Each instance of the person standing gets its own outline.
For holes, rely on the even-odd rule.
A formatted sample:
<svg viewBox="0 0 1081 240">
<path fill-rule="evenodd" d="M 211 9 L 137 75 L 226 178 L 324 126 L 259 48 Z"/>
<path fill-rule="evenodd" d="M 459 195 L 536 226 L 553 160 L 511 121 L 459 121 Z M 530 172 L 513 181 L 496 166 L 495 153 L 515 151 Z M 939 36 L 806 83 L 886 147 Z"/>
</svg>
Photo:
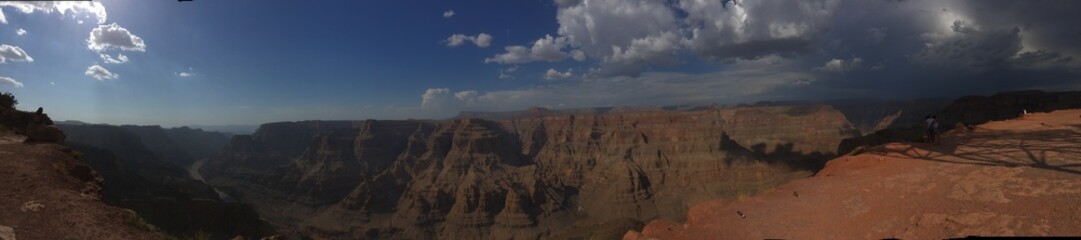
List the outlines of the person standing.
<svg viewBox="0 0 1081 240">
<path fill-rule="evenodd" d="M 934 121 L 933 117 L 935 116 L 928 114 L 925 118 L 926 125 L 925 130 L 925 141 L 929 143 L 933 142 L 934 140 L 934 136 L 933 127 Z"/>
<path fill-rule="evenodd" d="M 932 140 L 933 143 L 938 144 L 940 143 L 940 139 L 939 120 L 936 116 L 932 115 L 932 122 L 931 126 Z"/>
</svg>

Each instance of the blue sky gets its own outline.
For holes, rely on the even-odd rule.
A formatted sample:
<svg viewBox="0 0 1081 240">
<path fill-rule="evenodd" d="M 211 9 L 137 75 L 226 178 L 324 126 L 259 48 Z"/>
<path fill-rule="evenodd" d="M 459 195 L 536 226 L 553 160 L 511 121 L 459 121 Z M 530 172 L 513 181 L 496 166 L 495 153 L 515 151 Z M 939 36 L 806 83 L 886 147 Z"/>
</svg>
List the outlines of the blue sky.
<svg viewBox="0 0 1081 240">
<path fill-rule="evenodd" d="M 90 2 L 0 2 L 0 91 L 15 92 L 23 109 L 44 107 L 53 118 L 117 124 L 189 125 L 243 124 L 314 119 L 360 119 L 447 118 L 462 110 L 503 111 L 538 106 L 557 108 L 604 106 L 730 103 L 752 101 L 862 97 L 901 98 L 979 94 L 1018 89 L 1077 90 L 1081 33 L 1072 23 L 1079 4 L 1069 1 L 1037 1 L 1032 4 L 988 1 L 802 1 L 798 4 L 784 1 L 629 0 L 425 1 L 207 1 L 178 2 L 172 1 L 105 0 Z"/>
</svg>

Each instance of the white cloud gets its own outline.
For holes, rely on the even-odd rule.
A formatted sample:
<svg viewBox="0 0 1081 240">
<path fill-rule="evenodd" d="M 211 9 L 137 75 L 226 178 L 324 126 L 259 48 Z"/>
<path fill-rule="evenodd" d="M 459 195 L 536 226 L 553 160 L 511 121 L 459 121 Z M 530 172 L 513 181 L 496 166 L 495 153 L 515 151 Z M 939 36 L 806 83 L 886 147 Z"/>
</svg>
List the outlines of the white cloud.
<svg viewBox="0 0 1081 240">
<path fill-rule="evenodd" d="M 4 14 L 2 10 L 2 8 L 0 8 L 0 24 L 7 24 L 6 16 Z"/>
<path fill-rule="evenodd" d="M 89 49 L 100 52 L 114 48 L 127 51 L 135 51 L 144 52 L 146 47 L 143 39 L 131 33 L 131 32 L 115 23 L 112 23 L 107 25 L 100 25 L 92 30 L 87 41 Z"/>
<path fill-rule="evenodd" d="M 92 77 L 100 81 L 112 79 L 118 79 L 119 75 L 111 72 L 103 67 L 99 65 L 90 66 L 85 72 L 84 75 Z"/>
<path fill-rule="evenodd" d="M 484 48 L 489 47 L 493 38 L 491 35 L 485 33 L 481 33 L 475 37 L 474 42 L 476 46 Z"/>
<path fill-rule="evenodd" d="M 442 16 L 445 18 L 449 18 L 455 15 L 456 13 L 452 10 L 448 10 L 444 12 Z"/>
<path fill-rule="evenodd" d="M 558 36 L 545 36 L 529 46 L 513 45 L 505 47 L 506 52 L 484 59 L 490 63 L 516 64 L 537 61 L 561 61 L 569 57 L 582 62 L 588 57 L 601 60 L 598 67 L 590 70 L 589 75 L 596 77 L 613 76 L 637 76 L 641 68 L 650 65 L 672 65 L 678 63 L 678 50 L 687 49 L 703 58 L 715 60 L 752 59 L 777 54 L 802 53 L 812 48 L 815 38 L 828 30 L 839 0 L 814 0 L 793 2 L 784 0 L 740 1 L 693 0 L 656 1 L 651 0 L 555 0 L 558 7 L 556 18 L 559 24 Z"/>
<path fill-rule="evenodd" d="M 581 49 L 587 56 L 611 56 L 613 52 L 613 46 L 627 48 L 634 39 L 641 39 L 667 32 L 679 32 L 679 23 L 673 9 L 666 5 L 666 1 L 641 0 L 608 1 L 602 0 L 584 0 L 576 2 L 566 1 L 559 3 L 561 7 L 557 13 L 557 20 L 560 25 L 558 31 L 560 38 L 566 38 L 569 43 Z"/>
<path fill-rule="evenodd" d="M 568 70 L 564 72 L 560 72 L 554 69 L 548 69 L 544 76 L 544 78 L 549 80 L 560 79 L 564 79 L 569 78 L 573 76 L 572 69 L 568 69 Z"/>
<path fill-rule="evenodd" d="M 421 107 L 424 109 L 432 109 L 446 107 L 447 104 L 451 102 L 451 93 L 449 88 L 430 88 L 425 91 L 425 93 L 421 95 L 422 100 Z"/>
<path fill-rule="evenodd" d="M 454 94 L 457 100 L 466 102 L 470 101 L 474 99 L 479 95 L 479 91 L 470 90 L 466 90 L 468 91 L 461 91 Z"/>
<path fill-rule="evenodd" d="M 827 30 L 839 0 L 790 1 L 782 0 L 742 1 L 681 0 L 677 7 L 687 12 L 686 21 L 690 27 L 685 30 L 692 35 L 683 43 L 698 55 L 709 59 L 750 58 L 777 53 L 784 53 L 805 51 L 814 38 Z"/>
<path fill-rule="evenodd" d="M 15 88 L 20 88 L 24 86 L 23 83 L 9 77 L 4 77 L 0 76 L 0 84 L 10 85 L 14 87 Z"/>
<path fill-rule="evenodd" d="M 512 66 L 512 67 L 504 69 L 500 69 L 499 74 L 500 72 L 499 79 L 513 79 L 514 77 L 512 74 L 518 70 L 518 66 Z"/>
<path fill-rule="evenodd" d="M 462 34 L 453 34 L 442 42 L 446 42 L 446 45 L 450 47 L 457 47 L 462 45 L 468 42 L 472 42 L 478 47 L 484 48 L 489 47 L 493 38 L 492 36 L 486 33 L 481 33 L 476 36 L 469 36 Z"/>
<path fill-rule="evenodd" d="M 542 61 L 555 62 L 564 60 L 570 56 L 578 61 L 585 60 L 585 54 L 580 51 L 571 50 L 571 54 L 562 50 L 571 46 L 565 37 L 553 37 L 549 34 L 544 37 L 537 40 L 529 47 L 515 45 L 504 47 L 505 53 L 499 54 L 485 59 L 485 63 L 517 64 L 538 61 Z"/>
<path fill-rule="evenodd" d="M 100 58 L 106 63 L 111 64 L 122 64 L 128 62 L 129 60 L 127 56 L 122 54 L 117 54 L 117 57 L 112 57 L 111 55 L 102 53 L 103 54 L 99 54 Z"/>
<path fill-rule="evenodd" d="M 449 88 L 428 88 L 421 97 L 422 101 L 421 108 L 430 112 L 439 113 L 452 113 L 467 105 L 472 104 L 480 94 L 478 91 L 469 90 L 456 92 L 452 92 Z"/>
<path fill-rule="evenodd" d="M 174 72 L 172 73 L 177 76 L 175 77 L 187 78 L 199 76 L 196 73 L 196 69 L 194 68 L 190 68 L 189 66 L 188 71 Z"/>
<path fill-rule="evenodd" d="M 0 63 L 4 63 L 8 61 L 18 61 L 33 62 L 33 58 L 27 54 L 24 50 L 19 47 L 5 44 L 0 44 Z"/>
<path fill-rule="evenodd" d="M 466 41 L 468 41 L 470 37 L 467 36 L 463 34 L 453 34 L 445 40 L 443 41 L 447 42 L 447 46 L 451 47 L 455 47 L 463 45 Z"/>
<path fill-rule="evenodd" d="M 442 102 L 448 97 L 450 93 L 450 89 L 446 88 L 430 88 L 425 91 L 425 93 L 421 95 L 422 100 L 421 107 L 424 108 L 431 108 L 435 107 Z"/>
<path fill-rule="evenodd" d="M 816 68 L 816 70 L 827 72 L 844 72 L 859 69 L 862 65 L 862 58 L 854 57 L 849 60 L 839 59 L 833 59 L 826 62 L 822 67 Z"/>
<path fill-rule="evenodd" d="M 87 16 L 93 16 L 98 20 L 98 24 L 104 24 L 107 18 L 107 14 L 105 8 L 100 2 L 64 1 L 0 1 L 0 7 L 11 7 L 21 12 L 28 14 L 33 13 L 38 11 L 46 13 L 50 13 L 57 12 L 64 15 L 71 13 L 73 18 L 80 14 L 84 14 Z M 2 13 L 0 13 L 0 22 L 6 22 L 3 18 Z"/>
<path fill-rule="evenodd" d="M 577 61 L 584 61 L 586 58 L 585 54 L 583 51 L 576 49 L 575 49 L 570 52 L 571 58 Z"/>
<path fill-rule="evenodd" d="M 16 34 L 19 36 L 22 36 L 26 34 L 28 32 L 24 29 L 20 28 L 16 30 Z"/>
<path fill-rule="evenodd" d="M 651 36 L 639 39 L 634 39 L 630 45 L 626 50 L 617 46 L 612 47 L 613 55 L 604 58 L 601 68 L 592 73 L 601 76 L 615 76 L 619 75 L 630 76 L 638 76 L 640 67 L 647 64 L 675 64 L 675 50 L 679 48 L 679 37 L 675 34 L 668 31 L 657 36 Z"/>
</svg>

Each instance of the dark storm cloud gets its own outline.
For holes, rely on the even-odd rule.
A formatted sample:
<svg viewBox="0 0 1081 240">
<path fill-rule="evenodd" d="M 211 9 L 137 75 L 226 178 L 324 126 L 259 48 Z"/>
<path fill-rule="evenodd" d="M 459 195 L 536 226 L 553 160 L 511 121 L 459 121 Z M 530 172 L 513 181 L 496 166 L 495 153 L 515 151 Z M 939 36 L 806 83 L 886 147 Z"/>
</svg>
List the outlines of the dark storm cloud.
<svg viewBox="0 0 1081 240">
<path fill-rule="evenodd" d="M 477 93 L 472 109 L 483 109 L 503 103 L 514 103 L 499 109 L 527 106 L 564 106 L 568 96 L 584 96 L 569 105 L 586 106 L 690 104 L 715 102 L 730 103 L 763 100 L 805 100 L 866 97 L 906 99 L 920 97 L 954 97 L 973 94 L 991 94 L 1002 91 L 1037 89 L 1056 91 L 1081 89 L 1081 24 L 1081 1 L 950 1 L 928 0 L 884 1 L 737 1 L 691 0 L 653 1 L 644 0 L 610 1 L 559 1 L 559 36 L 569 39 L 566 51 L 580 50 L 587 54 L 592 73 L 602 73 L 571 82 L 520 89 Z M 717 64 L 718 72 L 694 74 L 662 72 L 674 63 Z M 641 69 L 662 69 L 658 72 L 640 73 Z M 685 56 L 675 62 L 671 56 Z"/>
<path fill-rule="evenodd" d="M 819 73 L 819 80 L 802 87 L 776 89 L 775 94 L 807 99 L 838 97 L 874 97 L 905 98 L 931 96 L 950 97 L 969 94 L 990 94 L 995 92 L 1025 89 L 1062 90 L 1081 89 L 1081 66 L 1076 59 L 1081 50 L 1081 34 L 1071 35 L 1081 29 L 1074 23 L 1081 22 L 1081 16 L 1075 14 L 1081 7 L 1076 1 L 913 1 L 846 1 L 839 5 L 830 31 L 817 41 L 819 50 L 814 54 L 805 54 L 795 58 L 809 66 L 819 66 L 836 59 L 861 58 L 866 68 L 839 74 Z"/>
</svg>

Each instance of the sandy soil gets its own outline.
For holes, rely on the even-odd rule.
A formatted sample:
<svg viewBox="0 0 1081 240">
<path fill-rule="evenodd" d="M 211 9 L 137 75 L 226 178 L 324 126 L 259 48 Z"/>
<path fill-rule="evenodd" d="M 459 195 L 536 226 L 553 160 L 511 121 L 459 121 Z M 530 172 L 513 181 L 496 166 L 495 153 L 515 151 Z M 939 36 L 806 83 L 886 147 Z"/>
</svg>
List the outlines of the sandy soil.
<svg viewBox="0 0 1081 240">
<path fill-rule="evenodd" d="M 734 202 L 715 201 L 698 205 L 689 211 L 687 224 L 654 220 L 641 232 L 627 232 L 625 239 L 877 239 L 885 238 L 928 239 L 973 236 L 1081 236 L 1081 110 L 1064 110 L 1050 113 L 1038 113 L 1007 121 L 993 122 L 944 134 L 943 143 L 936 145 L 924 143 L 894 143 L 874 148 L 863 154 L 834 159 L 814 177 L 791 182 L 770 193 Z"/>
<path fill-rule="evenodd" d="M 108 206 L 99 200 L 92 184 L 68 174 L 76 160 L 63 151 L 63 146 L 52 144 L 27 145 L 16 140 L 23 139 L 7 133 L 0 133 L 0 237 L 6 240 L 23 239 L 157 239 L 161 237 L 138 227 L 138 219 L 134 217 L 134 212 Z"/>
</svg>

